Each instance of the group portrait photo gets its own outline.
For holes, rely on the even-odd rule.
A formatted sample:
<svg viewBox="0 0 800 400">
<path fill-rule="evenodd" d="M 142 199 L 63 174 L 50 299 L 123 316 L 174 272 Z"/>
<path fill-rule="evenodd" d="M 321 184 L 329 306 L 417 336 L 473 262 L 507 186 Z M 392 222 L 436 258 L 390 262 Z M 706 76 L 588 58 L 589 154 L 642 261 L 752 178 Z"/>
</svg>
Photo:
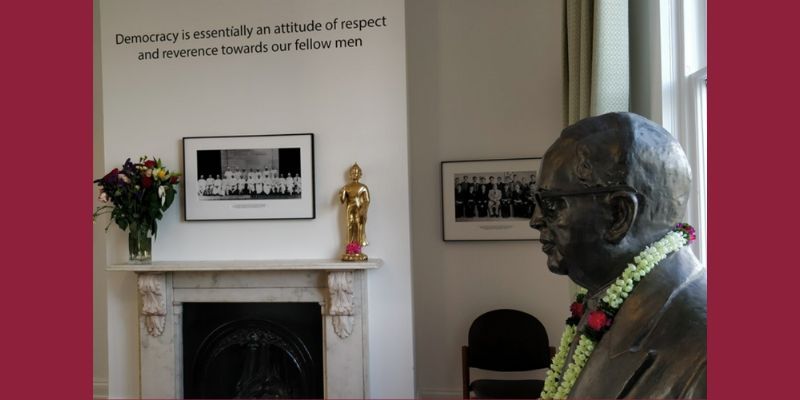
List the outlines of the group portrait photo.
<svg viewBox="0 0 800 400">
<path fill-rule="evenodd" d="M 462 222 L 479 221 L 489 219 L 528 219 L 532 216 L 535 205 L 533 198 L 536 181 L 536 171 L 507 171 L 500 173 L 474 173 L 456 174 L 454 180 L 454 214 L 456 222 Z"/>
<path fill-rule="evenodd" d="M 302 194 L 302 183 L 300 165 L 300 148 L 274 148 L 264 149 L 201 150 L 197 152 L 197 195 L 201 201 L 228 200 L 263 200 L 300 198 Z"/>
</svg>

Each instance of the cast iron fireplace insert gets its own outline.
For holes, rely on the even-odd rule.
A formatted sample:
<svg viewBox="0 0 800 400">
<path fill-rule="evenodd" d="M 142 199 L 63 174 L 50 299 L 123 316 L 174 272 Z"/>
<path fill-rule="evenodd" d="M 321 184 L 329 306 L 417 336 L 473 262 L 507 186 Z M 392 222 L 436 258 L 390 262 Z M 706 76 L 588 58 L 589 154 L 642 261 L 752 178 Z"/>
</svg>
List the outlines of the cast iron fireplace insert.
<svg viewBox="0 0 800 400">
<path fill-rule="evenodd" d="M 322 347 L 322 327 L 321 308 L 318 303 L 183 303 L 183 340 L 184 398 L 323 398 Z"/>
</svg>

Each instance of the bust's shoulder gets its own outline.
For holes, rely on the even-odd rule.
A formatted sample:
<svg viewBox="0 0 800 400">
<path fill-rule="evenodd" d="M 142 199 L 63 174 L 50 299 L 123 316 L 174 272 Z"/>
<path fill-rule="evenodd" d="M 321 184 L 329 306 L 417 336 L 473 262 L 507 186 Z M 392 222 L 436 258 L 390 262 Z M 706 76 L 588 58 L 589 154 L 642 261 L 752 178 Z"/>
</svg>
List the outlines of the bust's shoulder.
<svg viewBox="0 0 800 400">
<path fill-rule="evenodd" d="M 689 248 L 685 248 L 666 259 L 644 279 L 634 293 L 653 319 L 651 325 L 660 327 L 655 332 L 692 328 L 701 331 L 705 337 L 707 310 L 707 270 L 697 259 Z"/>
<path fill-rule="evenodd" d="M 707 269 L 697 259 L 689 248 L 684 248 L 664 261 L 664 265 L 659 267 L 662 271 L 662 279 L 666 284 L 671 286 L 672 294 L 665 306 L 672 307 L 681 307 L 687 305 L 691 305 L 695 311 L 702 311 L 702 317 L 705 318 L 707 301 Z"/>
<path fill-rule="evenodd" d="M 707 353 L 707 270 L 697 260 L 689 249 L 684 249 L 658 268 L 664 268 L 660 277 L 666 291 L 660 307 L 653 307 L 649 331 L 641 344 L 641 348 L 652 354 L 654 358 L 650 373 L 667 385 L 665 394 L 669 397 L 691 398 L 696 397 L 705 397 Z M 655 382 L 651 382 L 654 387 L 660 386 Z"/>
<path fill-rule="evenodd" d="M 603 338 L 589 362 L 580 381 L 572 395 L 578 397 L 688 398 L 705 398 L 707 349 L 706 318 L 707 314 L 706 271 L 687 248 L 663 260 L 636 288 L 620 310 L 611 329 Z"/>
</svg>

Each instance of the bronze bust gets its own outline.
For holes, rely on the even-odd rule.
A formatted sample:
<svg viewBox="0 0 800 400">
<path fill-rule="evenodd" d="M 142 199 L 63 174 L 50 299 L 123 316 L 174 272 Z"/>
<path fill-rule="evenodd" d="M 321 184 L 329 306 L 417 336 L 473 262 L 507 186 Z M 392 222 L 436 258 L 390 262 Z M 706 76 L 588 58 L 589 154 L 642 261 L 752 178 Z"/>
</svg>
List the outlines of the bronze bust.
<svg viewBox="0 0 800 400">
<path fill-rule="evenodd" d="M 559 138 L 546 152 L 538 178 L 537 206 L 530 222 L 531 226 L 541 232 L 542 249 L 547 255 L 547 267 L 556 274 L 568 275 L 571 280 L 588 290 L 587 298 L 590 306 L 623 271 L 629 262 L 647 246 L 665 235 L 679 222 L 684 212 L 691 182 L 689 164 L 680 146 L 672 136 L 656 123 L 632 113 L 611 113 L 585 119 L 563 130 Z M 706 398 L 706 271 L 687 246 L 663 260 L 635 287 L 614 317 L 613 325 L 597 344 L 574 383 L 568 397 L 577 398 Z M 579 329 L 586 324 L 587 312 L 578 323 Z"/>
</svg>

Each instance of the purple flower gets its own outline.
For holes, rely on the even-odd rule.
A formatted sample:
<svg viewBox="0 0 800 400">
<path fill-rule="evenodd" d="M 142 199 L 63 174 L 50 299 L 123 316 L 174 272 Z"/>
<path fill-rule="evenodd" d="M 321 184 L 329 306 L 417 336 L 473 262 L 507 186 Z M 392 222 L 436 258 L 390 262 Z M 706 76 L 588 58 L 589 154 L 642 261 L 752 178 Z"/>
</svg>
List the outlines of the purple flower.
<svg viewBox="0 0 800 400">
<path fill-rule="evenodd" d="M 110 184 L 112 184 L 116 182 L 118 178 L 119 172 L 120 171 L 116 167 L 101 179 L 103 183 Z M 99 183 L 100 180 L 96 181 L 94 181 Z"/>
<path fill-rule="evenodd" d="M 686 239 L 690 244 L 696 240 L 696 231 L 694 227 L 689 224 L 685 223 L 680 223 L 676 225 L 675 230 L 683 234 Z"/>
<path fill-rule="evenodd" d="M 123 165 L 123 171 L 128 172 L 132 174 L 135 173 L 136 169 L 135 164 L 131 162 L 131 158 L 128 158 Z"/>
</svg>

